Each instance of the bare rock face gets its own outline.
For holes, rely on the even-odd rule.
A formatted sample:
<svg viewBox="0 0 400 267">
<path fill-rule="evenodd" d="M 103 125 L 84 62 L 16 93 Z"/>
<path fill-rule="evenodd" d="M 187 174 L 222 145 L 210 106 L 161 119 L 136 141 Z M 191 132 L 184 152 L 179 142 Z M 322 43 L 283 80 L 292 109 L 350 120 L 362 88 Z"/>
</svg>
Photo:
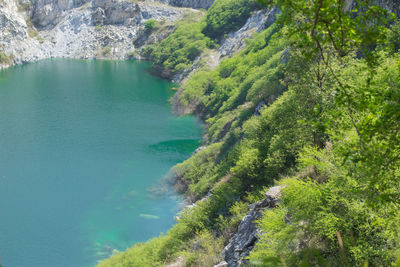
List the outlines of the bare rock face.
<svg viewBox="0 0 400 267">
<path fill-rule="evenodd" d="M 4 0 L 0 5 L 0 21 L 1 35 L 1 39 L 2 39 L 8 36 L 14 36 L 18 38 L 25 38 L 26 34 L 25 30 L 26 26 L 25 22 L 22 17 L 16 16 L 13 14 L 16 12 L 17 8 L 14 2 L 9 0 Z"/>
<path fill-rule="evenodd" d="M 188 7 L 197 9 L 202 8 L 202 9 L 206 9 L 210 8 L 214 1 L 215 0 L 169 0 L 169 4 L 174 6 L 183 7 Z"/>
<path fill-rule="evenodd" d="M 232 267 L 241 266 L 247 262 L 243 259 L 248 256 L 250 252 L 254 247 L 259 237 L 260 231 L 257 227 L 255 221 L 261 218 L 263 211 L 268 208 L 274 208 L 280 196 L 281 189 L 280 185 L 272 188 L 266 193 L 266 198 L 263 200 L 250 205 L 250 210 L 245 217 L 244 217 L 239 225 L 237 233 L 233 237 L 230 243 L 224 248 L 223 252 L 224 258 L 228 265 L 228 266 Z"/>
<path fill-rule="evenodd" d="M 100 26 L 104 24 L 106 20 L 105 11 L 101 8 L 99 7 L 95 9 L 92 16 L 93 24 L 96 26 L 100 25 Z"/>
<path fill-rule="evenodd" d="M 197 9 L 206 9 L 210 8 L 214 1 L 215 0 L 146 0 L 149 1 L 155 1 L 159 2 L 173 6 L 179 7 L 183 7 Z"/>
<path fill-rule="evenodd" d="M 261 101 L 256 107 L 254 113 L 255 116 L 259 116 L 261 115 L 261 111 L 264 106 L 266 105 L 265 101 Z"/>
<path fill-rule="evenodd" d="M 137 25 L 142 19 L 140 7 L 137 3 L 128 1 L 112 0 L 93 0 L 93 6 L 96 10 L 95 14 L 97 19 L 100 14 L 101 17 L 104 13 L 103 21 L 104 19 L 104 24 L 118 25 L 122 24 L 127 25 Z"/>
<path fill-rule="evenodd" d="M 276 15 L 280 12 L 278 8 L 274 7 L 267 10 L 261 10 L 253 13 L 251 17 L 247 21 L 243 27 L 237 31 L 229 33 L 218 50 L 220 57 L 224 57 L 226 56 L 230 57 L 242 49 L 246 46 L 245 40 L 252 37 L 255 32 L 260 32 L 272 25 L 275 21 Z"/>
<path fill-rule="evenodd" d="M 64 58 L 98 58 L 119 59 L 134 58 L 140 45 L 132 42 L 143 34 L 140 30 L 147 19 L 152 19 L 173 22 L 181 18 L 184 12 L 189 12 L 188 10 L 163 4 L 153 0 L 140 1 L 122 0 L 0 0 L 0 49 L 10 60 L 1 64 L 0 69 L 15 64 L 25 63 L 53 57 Z M 143 43 L 160 41 L 173 31 L 173 28 L 149 37 Z"/>
<path fill-rule="evenodd" d="M 32 4 L 31 17 L 32 21 L 37 27 L 44 28 L 50 28 L 55 26 L 61 19 L 64 12 L 70 10 L 74 8 L 83 5 L 91 0 L 32 0 Z"/>
<path fill-rule="evenodd" d="M 28 33 L 28 28 L 23 14 L 21 14 L 18 10 L 17 2 L 13 0 L 4 0 L 0 2 L 0 51 L 10 57 L 12 61 L 0 65 L 0 68 L 8 67 L 10 65 L 26 62 L 40 58 L 41 54 L 38 48 L 40 44 L 37 40 L 29 38 Z"/>
<path fill-rule="evenodd" d="M 219 263 L 218 264 L 213 266 L 214 267 L 228 267 L 228 263 L 225 261 L 223 261 Z"/>
</svg>

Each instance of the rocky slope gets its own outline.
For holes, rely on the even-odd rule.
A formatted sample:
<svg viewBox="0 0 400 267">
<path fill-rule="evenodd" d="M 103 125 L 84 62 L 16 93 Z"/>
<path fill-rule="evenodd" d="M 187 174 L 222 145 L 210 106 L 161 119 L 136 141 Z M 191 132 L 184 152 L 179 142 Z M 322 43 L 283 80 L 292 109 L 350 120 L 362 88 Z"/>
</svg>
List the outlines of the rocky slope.
<svg viewBox="0 0 400 267">
<path fill-rule="evenodd" d="M 275 8 L 257 11 L 250 17 L 242 28 L 235 32 L 229 33 L 223 42 L 218 51 L 220 57 L 231 56 L 238 51 L 244 48 L 246 44 L 245 40 L 252 37 L 255 32 L 260 32 L 268 27 L 274 23 L 276 16 L 279 12 L 279 8 L 273 7 Z"/>
<path fill-rule="evenodd" d="M 280 197 L 281 191 L 281 186 L 277 186 L 269 189 L 265 196 L 265 199 L 250 205 L 250 210 L 247 214 L 242 220 L 238 228 L 238 230 L 231 240 L 231 242 L 224 248 L 223 255 L 225 260 L 217 265 L 215 266 L 229 266 L 233 267 L 245 265 L 247 261 L 245 257 L 249 256 L 250 251 L 253 249 L 261 234 L 260 230 L 257 226 L 256 221 L 262 217 L 262 214 L 265 209 L 270 209 L 275 208 L 278 201 Z"/>
<path fill-rule="evenodd" d="M 12 60 L 0 62 L 0 69 L 13 64 L 20 64 L 46 58 L 102 58 L 123 59 L 129 57 L 134 57 L 135 52 L 138 47 L 134 45 L 134 40 L 138 38 L 145 21 L 152 19 L 166 23 L 170 23 L 180 19 L 186 13 L 197 12 L 190 8 L 182 8 L 169 5 L 193 7 L 205 7 L 213 1 L 170 1 L 153 1 L 95 0 L 18 0 L 5 0 L 0 3 L 0 51 Z M 158 38 L 166 37 L 162 35 Z"/>
<path fill-rule="evenodd" d="M 157 0 L 159 1 L 173 6 L 182 7 L 198 8 L 207 9 L 211 6 L 214 1 L 215 0 Z"/>
<path fill-rule="evenodd" d="M 0 68 L 46 58 L 58 57 L 77 58 L 106 58 L 121 59 L 137 57 L 137 50 L 149 43 L 154 43 L 164 38 L 173 31 L 172 22 L 177 21 L 189 12 L 199 12 L 191 8 L 208 8 L 214 0 L 150 0 L 146 1 L 102 0 L 19 0 L 18 4 L 15 0 L 3 0 L 0 4 L 0 49 L 5 55 L 12 56 L 12 62 L 0 62 Z M 279 198 L 280 187 L 269 190 L 264 200 L 251 205 L 250 210 L 239 225 L 238 230 L 222 253 L 224 261 L 215 266 L 241 266 L 258 239 L 259 233 L 256 223 L 265 209 L 274 207 Z M 227 35 L 217 50 L 213 51 L 207 55 L 202 55 L 197 61 L 206 59 L 207 65 L 212 68 L 217 66 L 222 58 L 231 56 L 245 47 L 245 39 L 269 27 L 275 21 L 275 15 L 279 12 L 277 8 L 254 12 L 242 28 Z M 143 31 L 143 24 L 150 19 L 153 19 L 166 22 L 165 32 L 158 32 L 149 36 Z M 175 82 L 181 83 L 185 76 L 181 74 L 173 78 Z M 195 73 L 197 67 L 195 63 L 189 72 Z M 182 266 L 180 258 L 176 263 L 170 266 Z"/>
</svg>

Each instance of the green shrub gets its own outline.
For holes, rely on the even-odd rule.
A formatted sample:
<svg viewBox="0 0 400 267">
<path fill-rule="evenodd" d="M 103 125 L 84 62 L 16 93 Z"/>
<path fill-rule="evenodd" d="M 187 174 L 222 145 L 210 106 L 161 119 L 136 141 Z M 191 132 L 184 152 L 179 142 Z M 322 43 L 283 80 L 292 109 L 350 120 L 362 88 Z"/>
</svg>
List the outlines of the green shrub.
<svg viewBox="0 0 400 267">
<path fill-rule="evenodd" d="M 7 55 L 3 52 L 0 51 L 0 64 L 11 64 L 13 60 L 13 55 Z"/>
<path fill-rule="evenodd" d="M 207 266 L 213 266 L 219 263 L 222 259 L 220 252 L 223 248 L 223 238 L 215 238 L 209 231 L 204 231 L 196 235 L 196 236 L 189 244 L 190 249 L 186 252 L 182 254 L 185 260 L 185 266 L 191 266 L 195 267 L 196 266 L 200 267 Z"/>
<path fill-rule="evenodd" d="M 216 0 L 210 8 L 207 13 L 206 18 L 206 25 L 204 29 L 203 28 L 203 33 L 210 37 L 215 39 L 219 38 L 225 34 L 238 29 L 244 24 L 250 15 L 253 10 L 257 7 L 256 0 Z"/>
<path fill-rule="evenodd" d="M 152 19 L 150 19 L 146 21 L 145 22 L 144 24 L 145 32 L 149 33 L 153 31 L 156 25 L 156 20 Z"/>
<path fill-rule="evenodd" d="M 101 52 L 101 55 L 104 56 L 109 56 L 111 53 L 111 48 L 110 46 L 106 46 L 106 48 L 105 46 Z"/>
<path fill-rule="evenodd" d="M 398 66 L 400 59 L 399 53 L 389 57 L 384 53 L 379 53 L 379 63 L 374 69 L 374 76 L 369 76 L 368 63 L 363 59 L 346 58 L 346 65 L 337 71 L 335 80 L 324 80 L 325 85 L 309 96 L 307 101 L 318 99 L 322 100 L 341 90 L 345 97 L 345 102 L 337 95 L 331 104 L 318 106 L 315 110 L 320 122 L 325 122 L 329 128 L 330 143 L 324 149 L 313 146 L 302 149 L 298 159 L 300 170 L 299 177 L 282 181 L 285 186 L 280 210 L 268 211 L 260 222 L 264 235 L 251 256 L 252 261 L 268 266 L 291 265 L 302 264 L 306 266 L 324 265 L 329 266 L 394 266 L 399 254 L 400 208 L 398 200 L 400 173 L 398 154 L 400 143 L 398 132 L 389 125 L 398 125 L 400 118 L 395 110 L 400 108 L 400 96 L 396 93 L 400 87 Z M 290 87 L 288 93 L 299 93 L 310 86 L 305 80 Z M 336 79 L 346 82 L 346 88 L 341 88 Z M 331 68 L 337 68 L 337 62 L 331 62 Z M 287 223 L 285 218 L 289 219 L 291 223 Z M 308 71 L 301 76 L 309 75 Z M 292 139 L 291 144 L 297 142 Z"/>
<path fill-rule="evenodd" d="M 212 43 L 210 39 L 203 34 L 200 30 L 204 27 L 204 23 L 198 22 L 199 18 L 195 18 L 190 20 L 186 19 L 180 23 L 174 33 L 163 40 L 160 44 L 152 46 L 145 51 L 146 54 L 150 55 L 150 59 L 157 65 L 168 71 L 172 75 L 182 71 L 190 67 L 194 60 Z"/>
</svg>

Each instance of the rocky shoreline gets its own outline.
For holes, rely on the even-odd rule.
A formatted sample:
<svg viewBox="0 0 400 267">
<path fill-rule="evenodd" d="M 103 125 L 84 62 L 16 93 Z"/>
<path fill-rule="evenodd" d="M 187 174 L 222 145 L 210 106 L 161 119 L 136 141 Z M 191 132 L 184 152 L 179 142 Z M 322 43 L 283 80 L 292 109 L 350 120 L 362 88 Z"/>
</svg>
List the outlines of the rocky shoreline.
<svg viewBox="0 0 400 267">
<path fill-rule="evenodd" d="M 155 1 L 128 1 L 114 0 L 110 1 L 100 0 L 76 0 L 72 1 L 40 0 L 21 0 L 17 2 L 13 0 L 4 0 L 0 5 L 0 25 L 1 29 L 0 42 L 0 53 L 11 60 L 0 60 L 0 68 L 5 68 L 17 64 L 28 63 L 47 58 L 108 59 L 140 59 L 139 53 L 140 47 L 135 46 L 135 40 L 142 37 L 145 22 L 151 19 L 165 23 L 170 24 L 182 18 L 184 14 L 199 11 L 189 8 L 176 7 Z M 153 42 L 158 41 L 157 37 L 164 39 L 165 35 L 160 35 L 153 37 Z"/>
<path fill-rule="evenodd" d="M 22 64 L 50 58 L 101 59 L 147 59 L 141 56 L 141 52 L 146 45 L 159 42 L 175 30 L 174 22 L 193 12 L 202 12 L 193 8 L 208 8 L 214 0 L 145 0 L 140 1 L 118 0 L 17 0 L 4 0 L 0 5 L 0 25 L 2 29 L 0 37 L 0 51 L 9 61 L 0 63 L 0 69 L 9 67 L 16 64 Z M 230 33 L 222 40 L 219 48 L 202 55 L 194 62 L 192 68 L 172 76 L 161 68 L 155 67 L 155 74 L 169 79 L 178 84 L 182 84 L 186 78 L 197 71 L 201 66 L 196 62 L 205 61 L 210 68 L 216 68 L 223 57 L 230 57 L 245 47 L 246 39 L 270 26 L 274 22 L 278 9 L 274 8 L 270 10 L 262 10 L 254 12 L 241 29 Z M 248 215 L 244 217 L 239 229 L 223 252 L 225 262 L 221 262 L 218 266 L 240 265 L 242 260 L 252 248 L 258 237 L 258 231 L 254 221 L 261 216 L 261 212 L 267 208 L 273 208 L 277 200 L 277 196 L 271 193 L 266 195 L 266 200 L 252 206 Z M 152 19 L 163 24 L 160 30 L 150 33 L 144 30 L 145 22 Z M 176 190 L 180 192 L 185 191 L 186 184 L 178 176 L 173 182 Z M 195 205 L 195 200 L 188 197 L 186 203 L 187 209 Z M 175 103 L 174 108 L 177 113 L 182 114 L 190 112 L 181 110 Z M 174 97 L 179 98 L 180 89 Z"/>
<path fill-rule="evenodd" d="M 176 29 L 173 23 L 194 12 L 200 12 L 197 8 L 208 8 L 214 0 L 143 0 L 139 1 L 121 0 L 4 0 L 0 5 L 0 26 L 2 30 L 0 36 L 0 70 L 17 64 L 22 64 L 50 58 L 99 59 L 146 59 L 141 53 L 146 45 L 160 42 Z M 229 57 L 244 48 L 246 38 L 250 38 L 255 31 L 261 31 L 270 25 L 274 20 L 277 10 L 256 11 L 241 29 L 226 36 L 218 50 L 213 51 L 208 55 L 201 55 L 198 60 L 206 58 L 212 68 L 217 66 L 221 58 Z M 180 85 L 186 76 L 196 71 L 198 67 L 195 63 L 192 69 L 177 74 L 172 77 L 162 69 L 154 69 L 160 76 L 169 79 Z M 157 32 L 149 33 L 143 29 L 147 20 L 156 20 L 163 26 Z"/>
</svg>

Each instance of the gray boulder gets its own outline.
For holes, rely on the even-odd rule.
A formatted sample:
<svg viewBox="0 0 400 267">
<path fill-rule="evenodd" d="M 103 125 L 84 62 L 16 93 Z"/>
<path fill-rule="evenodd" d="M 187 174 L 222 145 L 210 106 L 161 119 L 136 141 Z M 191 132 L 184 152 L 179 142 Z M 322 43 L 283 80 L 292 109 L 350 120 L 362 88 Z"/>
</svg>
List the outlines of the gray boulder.
<svg viewBox="0 0 400 267">
<path fill-rule="evenodd" d="M 214 0 L 170 0 L 167 2 L 171 5 L 181 7 L 187 7 L 197 9 L 201 8 L 204 9 L 208 9 L 213 4 Z"/>
<path fill-rule="evenodd" d="M 245 265 L 246 261 L 244 258 L 248 256 L 250 252 L 254 247 L 259 238 L 260 230 L 257 226 L 256 221 L 261 218 L 263 211 L 268 208 L 274 208 L 276 205 L 279 199 L 281 191 L 281 186 L 271 187 L 267 194 L 265 199 L 250 205 L 250 210 L 245 217 L 244 217 L 239 225 L 237 233 L 233 237 L 228 245 L 224 248 L 223 252 L 224 258 L 228 265 L 228 266 L 233 267 Z"/>
<path fill-rule="evenodd" d="M 97 26 L 98 25 L 103 25 L 106 19 L 105 12 L 102 8 L 98 7 L 94 10 L 92 17 L 93 25 Z"/>
<path fill-rule="evenodd" d="M 74 8 L 83 5 L 91 0 L 32 0 L 32 4 L 31 17 L 32 21 L 37 27 L 44 28 L 51 28 L 58 24 L 62 17 L 63 12 L 70 10 Z"/>
<path fill-rule="evenodd" d="M 97 11 L 100 7 L 104 11 L 103 24 L 120 25 L 137 25 L 142 19 L 141 11 L 139 5 L 135 2 L 115 0 L 93 0 L 93 6 L 97 12 L 96 20 L 100 15 L 100 22 L 102 16 L 101 11 Z"/>
</svg>

